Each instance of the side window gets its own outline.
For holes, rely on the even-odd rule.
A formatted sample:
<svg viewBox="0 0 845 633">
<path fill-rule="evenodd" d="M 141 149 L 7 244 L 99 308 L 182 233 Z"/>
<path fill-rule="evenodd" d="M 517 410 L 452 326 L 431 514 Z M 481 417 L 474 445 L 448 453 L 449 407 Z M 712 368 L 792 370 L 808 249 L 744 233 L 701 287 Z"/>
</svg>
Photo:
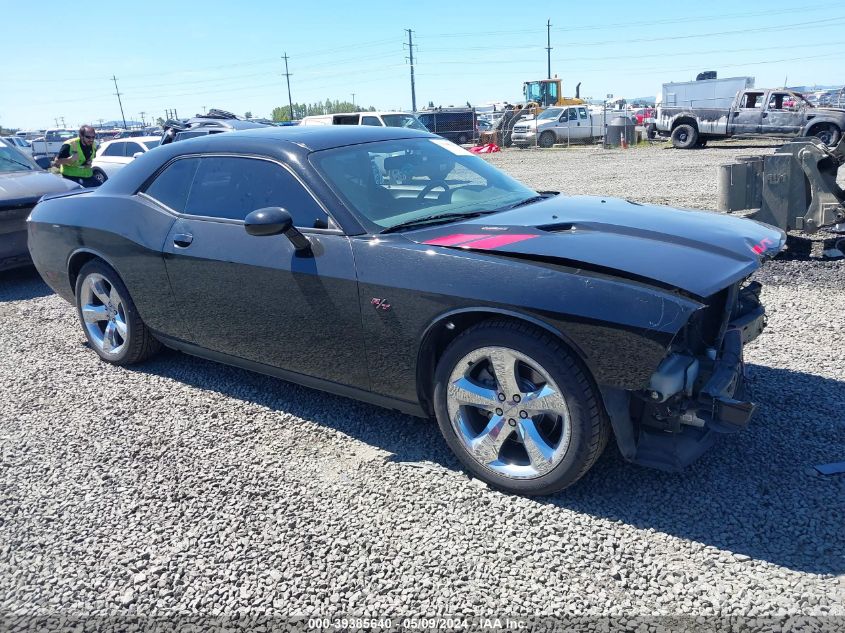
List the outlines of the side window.
<svg viewBox="0 0 845 633">
<path fill-rule="evenodd" d="M 116 142 L 109 145 L 102 154 L 103 156 L 120 157 L 124 157 L 124 149 L 125 143 L 120 142 Z"/>
<path fill-rule="evenodd" d="M 363 116 L 362 119 L 361 125 L 376 126 L 382 126 L 381 122 L 377 117 L 371 116 Z"/>
<path fill-rule="evenodd" d="M 143 152 L 145 150 L 138 143 L 134 142 L 125 143 L 125 157 L 132 158 L 135 153 Z"/>
<path fill-rule="evenodd" d="M 568 111 L 568 117 L 570 121 L 576 121 L 578 116 L 577 112 L 575 108 L 570 108 Z"/>
<path fill-rule="evenodd" d="M 228 219 L 243 220 L 247 214 L 257 209 L 274 206 L 285 208 L 291 215 L 296 226 L 307 228 L 327 228 L 328 216 L 293 175 L 276 163 L 258 159 L 234 157 L 207 157 L 202 159 L 191 189 L 185 212 L 189 214 Z"/>
<path fill-rule="evenodd" d="M 175 161 L 166 168 L 156 178 L 146 189 L 144 193 L 174 210 L 181 213 L 185 212 L 186 203 L 191 186 L 200 161 L 198 158 L 188 158 Z"/>
<path fill-rule="evenodd" d="M 579 118 L 582 120 L 587 120 L 588 117 L 587 114 L 586 108 L 578 108 Z"/>
</svg>

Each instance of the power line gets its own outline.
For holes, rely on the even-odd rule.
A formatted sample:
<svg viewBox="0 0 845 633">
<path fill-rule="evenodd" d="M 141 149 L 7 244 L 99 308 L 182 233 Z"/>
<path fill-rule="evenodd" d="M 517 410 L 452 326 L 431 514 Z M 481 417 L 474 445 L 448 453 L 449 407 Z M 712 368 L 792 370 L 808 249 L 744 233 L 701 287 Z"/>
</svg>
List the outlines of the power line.
<svg viewBox="0 0 845 633">
<path fill-rule="evenodd" d="M 555 28 L 555 32 L 575 32 L 621 28 L 629 29 L 638 26 L 659 26 L 672 24 L 708 21 L 713 20 L 726 20 L 747 17 L 767 17 L 795 13 L 804 14 L 814 11 L 828 11 L 829 7 L 818 7 L 812 8 L 801 7 L 797 8 L 728 14 L 712 14 L 700 16 L 686 16 L 678 18 L 652 19 L 636 22 L 627 22 Z M 497 36 L 537 34 L 538 29 L 526 29 L 518 30 L 508 29 L 510 30 L 462 32 L 431 34 L 423 33 L 422 37 L 417 39 L 464 37 L 484 35 L 489 36 Z"/>
</svg>

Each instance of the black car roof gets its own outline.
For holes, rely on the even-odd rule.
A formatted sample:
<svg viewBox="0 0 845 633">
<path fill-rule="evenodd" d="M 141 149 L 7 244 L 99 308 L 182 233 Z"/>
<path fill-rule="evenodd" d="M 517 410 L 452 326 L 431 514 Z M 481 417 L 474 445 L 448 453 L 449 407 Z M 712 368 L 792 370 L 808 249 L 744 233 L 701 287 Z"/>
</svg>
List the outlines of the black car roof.
<svg viewBox="0 0 845 633">
<path fill-rule="evenodd" d="M 106 195 L 135 192 L 158 168 L 176 156 L 213 153 L 257 153 L 297 162 L 307 153 L 333 148 L 371 142 L 417 138 L 441 138 L 431 133 L 407 128 L 343 125 L 339 126 L 264 126 L 259 128 L 215 134 L 208 134 L 159 146 L 132 161 L 95 191 Z M 294 158 L 297 153 L 301 158 Z"/>
<path fill-rule="evenodd" d="M 269 141 L 285 141 L 297 144 L 311 151 L 315 151 L 353 144 L 406 138 L 427 137 L 437 137 L 431 133 L 407 128 L 348 125 L 328 125 L 324 126 L 306 125 L 299 126 L 267 127 L 228 134 L 214 135 L 214 138 L 208 138 L 209 142 L 226 142 L 225 137 L 229 137 L 229 142 L 236 138 L 265 139 Z"/>
</svg>

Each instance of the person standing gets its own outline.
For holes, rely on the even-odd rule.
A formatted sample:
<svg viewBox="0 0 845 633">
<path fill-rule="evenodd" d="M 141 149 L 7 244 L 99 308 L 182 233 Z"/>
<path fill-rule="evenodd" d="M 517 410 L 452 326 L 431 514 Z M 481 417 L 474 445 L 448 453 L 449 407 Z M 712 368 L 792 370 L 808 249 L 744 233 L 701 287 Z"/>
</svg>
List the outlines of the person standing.
<svg viewBox="0 0 845 633">
<path fill-rule="evenodd" d="M 61 147 L 59 153 L 54 161 L 54 165 L 58 166 L 63 178 L 79 183 L 84 187 L 97 187 L 100 183 L 93 176 L 92 161 L 96 154 L 97 148 L 95 130 L 91 125 L 83 125 L 79 130 L 78 137 L 65 142 Z"/>
</svg>

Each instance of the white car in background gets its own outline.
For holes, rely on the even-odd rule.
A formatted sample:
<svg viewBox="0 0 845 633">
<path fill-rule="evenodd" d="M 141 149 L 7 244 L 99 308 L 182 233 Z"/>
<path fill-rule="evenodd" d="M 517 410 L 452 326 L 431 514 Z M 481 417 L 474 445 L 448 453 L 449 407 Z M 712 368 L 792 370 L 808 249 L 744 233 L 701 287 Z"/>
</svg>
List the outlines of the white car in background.
<svg viewBox="0 0 845 633">
<path fill-rule="evenodd" d="M 96 157 L 92 162 L 95 177 L 101 184 L 123 167 L 139 155 L 148 151 L 158 146 L 161 139 L 157 136 L 146 136 L 142 137 L 131 137 L 108 141 L 99 146 Z"/>
<path fill-rule="evenodd" d="M 21 152 L 30 157 L 33 155 L 31 143 L 22 137 L 16 136 L 6 136 L 2 137 L 4 141 L 13 146 Z"/>
</svg>

